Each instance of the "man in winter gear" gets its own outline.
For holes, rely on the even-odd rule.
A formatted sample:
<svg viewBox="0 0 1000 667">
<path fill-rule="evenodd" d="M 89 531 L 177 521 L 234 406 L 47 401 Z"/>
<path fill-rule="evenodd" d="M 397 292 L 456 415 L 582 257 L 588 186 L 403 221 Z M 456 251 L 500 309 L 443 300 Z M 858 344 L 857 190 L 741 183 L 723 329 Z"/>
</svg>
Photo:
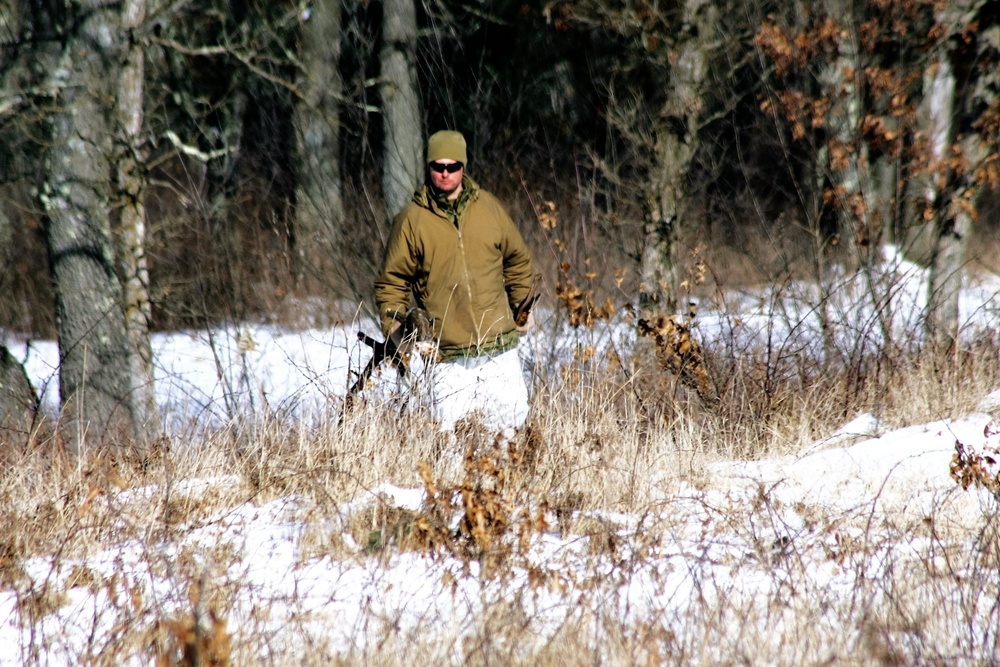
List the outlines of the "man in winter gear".
<svg viewBox="0 0 1000 667">
<path fill-rule="evenodd" d="M 430 316 L 439 356 L 431 377 L 432 409 L 442 428 L 450 431 L 457 419 L 478 411 L 489 428 L 521 427 L 527 415 L 527 393 L 516 348 L 520 332 L 513 313 L 528 299 L 534 282 L 530 255 L 522 237 L 498 199 L 478 186 L 465 172 L 467 149 L 464 137 L 456 131 L 440 131 L 430 137 L 427 148 L 428 182 L 414 194 L 413 200 L 394 218 L 381 272 L 375 283 L 375 297 L 383 331 L 387 336 L 400 325 L 411 306 L 411 299 Z"/>
</svg>

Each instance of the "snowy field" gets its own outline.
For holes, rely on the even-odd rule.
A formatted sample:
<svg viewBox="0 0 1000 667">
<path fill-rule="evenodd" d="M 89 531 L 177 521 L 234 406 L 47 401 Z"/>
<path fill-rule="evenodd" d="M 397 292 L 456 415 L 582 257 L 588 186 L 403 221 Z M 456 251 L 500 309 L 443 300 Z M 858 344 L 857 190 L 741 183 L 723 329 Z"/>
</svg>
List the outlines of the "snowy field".
<svg viewBox="0 0 1000 667">
<path fill-rule="evenodd" d="M 1000 556 L 997 490 L 967 481 L 996 479 L 1000 453 L 1000 394 L 985 395 L 977 411 L 887 430 L 874 415 L 862 415 L 795 454 L 767 460 L 715 462 L 690 480 L 659 479 L 651 462 L 643 513 L 581 512 L 568 518 L 540 505 L 524 507 L 524 531 L 510 534 L 503 576 L 492 575 L 489 562 L 414 549 L 378 553 L 360 542 L 354 525 L 378 507 L 420 518 L 432 501 L 414 473 L 412 487 L 382 485 L 331 511 L 295 494 L 266 502 L 246 502 L 187 520 L 169 537 L 130 538 L 93 554 L 36 556 L 24 563 L 25 585 L 0 589 L 0 665 L 108 663 L 123 627 L 175 616 L 193 605 L 189 579 L 192 561 L 205 580 L 227 587 L 226 620 L 236 654 L 258 656 L 261 664 L 322 664 L 325 656 L 340 656 L 349 662 L 456 663 L 470 660 L 470 642 L 479 641 L 495 659 L 480 655 L 479 664 L 543 663 L 555 645 L 596 647 L 575 664 L 864 664 L 850 657 L 860 647 L 889 664 L 900 656 L 931 664 L 997 664 L 1000 660 Z M 169 429 L 219 426 L 263 412 L 303 421 L 328 418 L 368 351 L 353 337 L 357 326 L 293 332 L 249 324 L 210 332 L 156 334 L 157 395 Z M 706 344 L 743 331 L 747 340 L 816 341 L 816 309 L 791 289 L 731 296 L 725 304 L 701 303 L 698 333 Z M 604 344 L 629 345 L 627 330 L 554 334 L 543 319 L 525 348 L 530 362 L 556 366 L 580 336 L 593 336 Z M 51 341 L 9 341 L 52 411 L 57 399 L 56 348 Z M 976 283 L 962 293 L 963 336 L 997 330 L 1000 282 Z M 91 500 L 94 512 L 108 513 L 130 535 L 160 487 L 119 489 Z M 874 314 L 847 278 L 838 290 L 839 333 L 878 343 Z M 892 327 L 917 329 L 921 300 L 922 271 L 897 261 L 886 268 L 899 277 Z M 192 501 L 245 487 L 247 479 L 225 476 L 173 481 L 171 498 Z M 518 621 L 517 637 L 491 636 L 488 619 L 501 612 Z M 37 620 L 25 611 L 24 600 L 47 596 L 57 599 Z M 116 653 L 121 662 L 151 665 L 150 655 L 137 650 L 134 655 Z"/>
<path fill-rule="evenodd" d="M 289 332 L 277 326 L 245 323 L 224 328 L 152 335 L 157 395 L 168 431 L 180 431 L 192 425 L 219 426 L 260 412 L 302 419 L 327 418 L 330 409 L 346 392 L 353 378 L 370 356 L 370 350 L 356 339 L 358 329 L 381 338 L 373 321 L 356 321 L 342 327 Z M 707 347 L 725 349 L 734 356 L 762 345 L 823 354 L 818 290 L 808 283 L 789 283 L 776 288 L 725 294 L 724 301 L 701 302 L 696 320 L 697 334 Z M 874 279 L 892 283 L 892 302 L 878 310 L 871 306 L 866 282 L 857 274 L 833 280 L 826 300 L 828 317 L 842 349 L 869 350 L 883 343 L 883 324 L 886 320 L 896 341 L 918 343 L 925 301 L 926 271 L 902 260 L 890 245 L 885 251 L 887 259 Z M 581 343 L 600 348 L 612 346 L 626 355 L 634 339 L 633 327 L 618 325 L 576 330 L 548 325 L 545 310 L 539 310 L 539 326 L 520 346 L 529 374 L 556 370 L 571 359 L 573 349 Z M 54 341 L 28 341 L 10 336 L 6 342 L 13 355 L 22 361 L 47 410 L 54 413 L 58 404 L 58 350 Z M 964 340 L 1000 330 L 1000 278 L 966 283 L 959 302 Z M 398 389 L 395 374 L 379 379 L 374 391 L 381 397 Z"/>
</svg>

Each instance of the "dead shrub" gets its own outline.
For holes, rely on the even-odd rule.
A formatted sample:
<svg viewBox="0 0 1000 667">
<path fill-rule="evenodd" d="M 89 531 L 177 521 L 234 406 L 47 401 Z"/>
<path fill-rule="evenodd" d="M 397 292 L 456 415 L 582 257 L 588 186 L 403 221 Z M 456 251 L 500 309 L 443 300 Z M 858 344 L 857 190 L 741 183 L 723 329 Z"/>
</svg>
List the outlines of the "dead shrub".
<svg viewBox="0 0 1000 667">
<path fill-rule="evenodd" d="M 178 618 L 159 622 L 157 626 L 157 634 L 165 645 L 157 644 L 155 649 L 156 667 L 227 667 L 231 664 L 232 638 L 227 628 L 226 620 L 218 617 L 213 611 L 209 611 L 207 623 L 202 623 L 192 614 L 185 614 Z"/>
</svg>

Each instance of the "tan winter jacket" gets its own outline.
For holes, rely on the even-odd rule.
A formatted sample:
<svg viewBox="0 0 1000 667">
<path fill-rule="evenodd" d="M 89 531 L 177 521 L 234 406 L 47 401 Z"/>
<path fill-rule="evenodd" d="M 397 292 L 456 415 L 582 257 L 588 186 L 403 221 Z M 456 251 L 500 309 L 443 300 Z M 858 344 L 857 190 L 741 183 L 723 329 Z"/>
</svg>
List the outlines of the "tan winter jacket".
<svg viewBox="0 0 1000 667">
<path fill-rule="evenodd" d="M 381 274 L 375 282 L 375 297 L 384 333 L 388 334 L 395 322 L 404 318 L 411 305 L 410 297 L 431 316 L 436 340 L 443 357 L 495 350 L 499 338 L 516 341 L 516 334 L 504 336 L 516 329 L 511 311 L 530 293 L 533 274 L 530 255 L 521 235 L 499 201 L 466 176 L 463 180 L 463 191 L 457 202 L 457 212 L 444 206 L 432 196 L 427 185 L 415 194 L 413 200 L 394 220 L 387 245 Z"/>
</svg>

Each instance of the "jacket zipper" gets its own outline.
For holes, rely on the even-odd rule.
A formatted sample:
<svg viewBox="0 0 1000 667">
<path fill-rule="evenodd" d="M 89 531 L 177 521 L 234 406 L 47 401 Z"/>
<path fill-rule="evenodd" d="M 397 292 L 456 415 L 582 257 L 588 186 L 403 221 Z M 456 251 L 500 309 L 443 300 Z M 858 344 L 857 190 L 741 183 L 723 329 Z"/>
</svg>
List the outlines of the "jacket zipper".
<svg viewBox="0 0 1000 667">
<path fill-rule="evenodd" d="M 464 246 L 464 240 L 460 224 L 461 214 L 456 210 L 455 215 L 454 224 L 457 232 L 458 238 L 459 251 L 461 256 L 467 292 L 470 321 L 474 321 L 472 287 L 471 276 L 469 272 L 466 252 Z M 477 323 L 476 326 L 476 340 L 475 344 L 480 344 L 481 340 L 481 332 Z"/>
</svg>

